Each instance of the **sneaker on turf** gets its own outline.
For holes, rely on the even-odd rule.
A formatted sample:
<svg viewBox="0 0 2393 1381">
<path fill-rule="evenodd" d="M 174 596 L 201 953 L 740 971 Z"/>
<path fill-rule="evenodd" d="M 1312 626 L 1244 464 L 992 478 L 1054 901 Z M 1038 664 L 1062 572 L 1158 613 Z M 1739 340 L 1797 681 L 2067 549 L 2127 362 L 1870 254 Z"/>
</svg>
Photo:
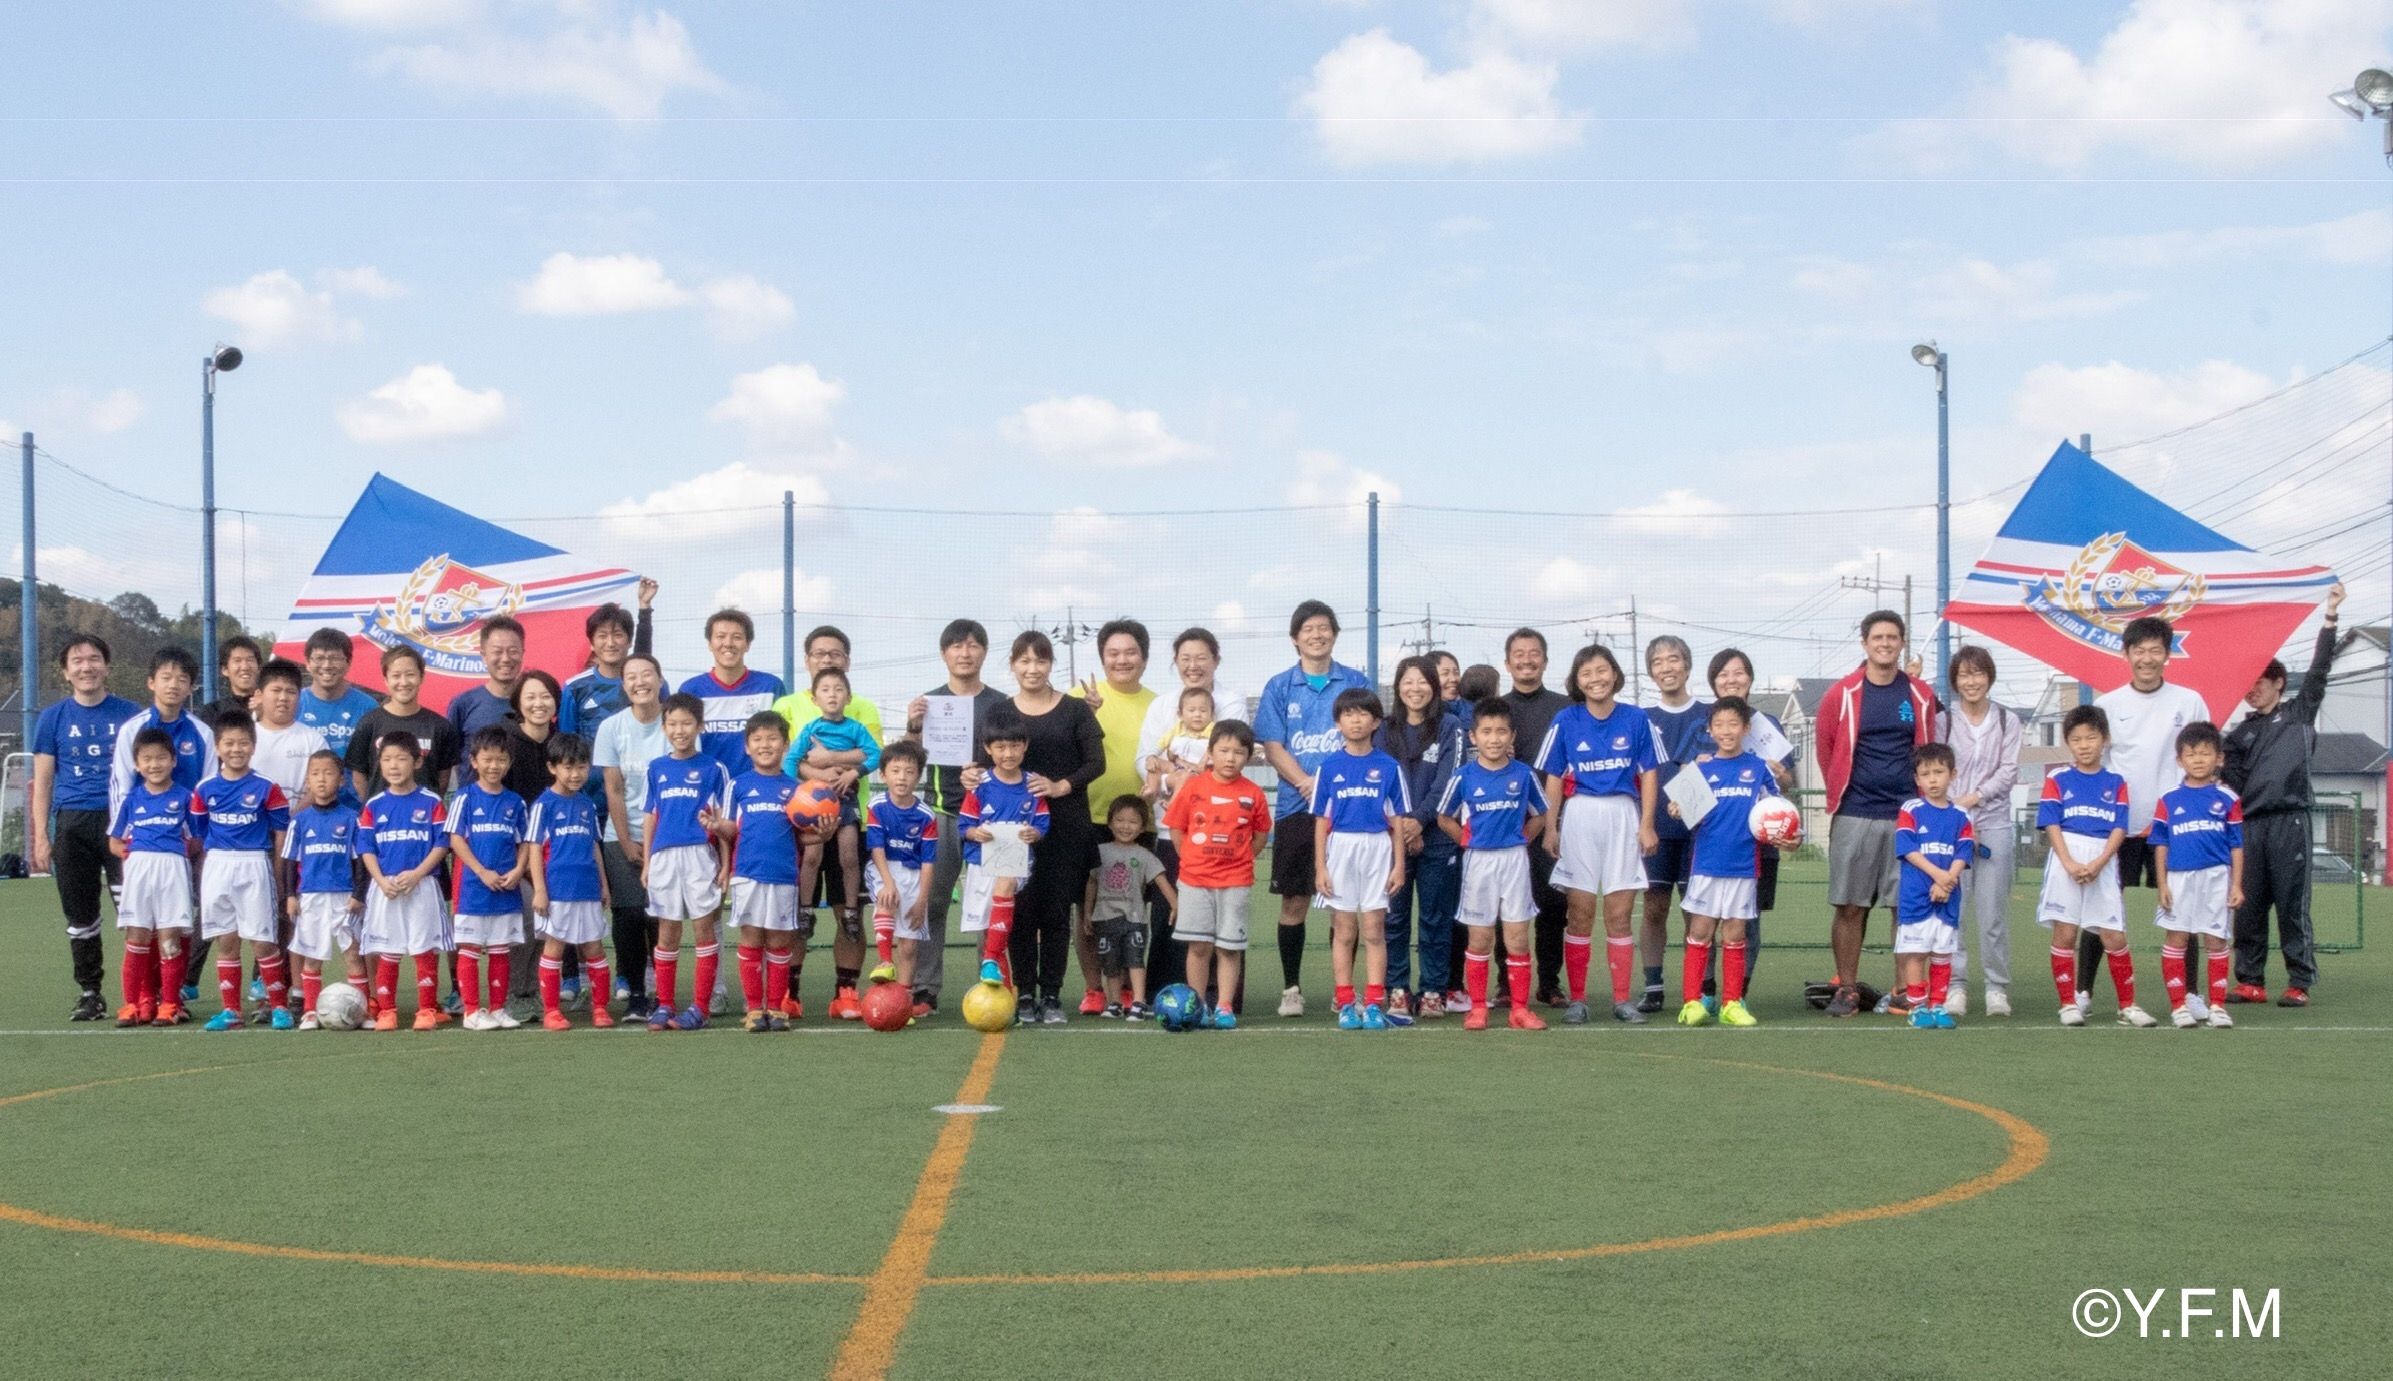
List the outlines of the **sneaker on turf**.
<svg viewBox="0 0 2393 1381">
<path fill-rule="evenodd" d="M 579 976 L 562 977 L 560 984 L 560 1007 L 572 1008 L 582 996 L 583 984 Z"/>
<path fill-rule="evenodd" d="M 1466 1014 L 1472 1009 L 1473 1003 L 1467 992 L 1459 989 L 1450 989 L 1445 995 L 1443 1004 L 1446 1012 L 1457 1015 Z"/>
<path fill-rule="evenodd" d="M 2227 997 L 2228 1003 L 2262 1004 L 2268 1002 L 2268 995 L 2264 986 L 2248 983 L 2237 983 L 2230 990 Z"/>
<path fill-rule="evenodd" d="M 627 979 L 618 976 L 614 981 L 611 996 L 613 1001 L 622 1002 L 627 1002 L 632 996 Z"/>
<path fill-rule="evenodd" d="M 590 1025 L 596 1029 L 611 1028 L 617 1024 L 605 1004 L 594 1004 L 590 1011 Z"/>
<path fill-rule="evenodd" d="M 2148 1028 L 2156 1026 L 2158 1021 L 2138 1005 L 2130 1004 L 2120 1010 L 2117 1020 L 2119 1025 L 2127 1027 Z"/>
<path fill-rule="evenodd" d="M 2059 1011 L 2059 1023 L 2064 1027 L 2083 1027 L 2086 1023 L 2084 1011 L 2074 1003 L 2062 1005 Z"/>
<path fill-rule="evenodd" d="M 84 1022 L 102 1019 L 108 1014 L 103 997 L 96 991 L 85 991 L 80 996 L 70 1015 L 69 1021 Z"/>
<path fill-rule="evenodd" d="M 1511 1029 L 1535 1031 L 1548 1029 L 1547 1024 L 1532 1008 L 1524 1005 L 1516 1005 L 1509 1008 L 1508 1023 Z"/>
<path fill-rule="evenodd" d="M 462 1020 L 461 1029 L 470 1032 L 477 1032 L 493 1029 L 487 1012 L 478 1008 L 466 1012 Z"/>
<path fill-rule="evenodd" d="M 2093 998 L 2091 988 L 2080 988 L 2076 995 L 2076 1003 L 2082 1014 L 2090 1014 Z"/>
<path fill-rule="evenodd" d="M 394 1032 L 399 1029 L 396 1010 L 387 1008 L 377 1013 L 372 1028 L 375 1032 Z"/>
<path fill-rule="evenodd" d="M 1433 991 L 1422 994 L 1416 1016 L 1420 1019 L 1441 1019 L 1446 1013 L 1446 1004 L 1439 993 Z"/>
<path fill-rule="evenodd" d="M 1588 1004 L 1584 1001 L 1572 1001 L 1567 1005 L 1562 1020 L 1566 1026 L 1580 1026 L 1588 1023 L 1590 1016 Z"/>
<path fill-rule="evenodd" d="M 1916 1029 L 1934 1029 L 1936 1024 L 1933 1007 L 1924 1004 L 1916 1008 L 1910 1009 L 1908 1016 L 1909 1025 Z"/>
<path fill-rule="evenodd" d="M 1300 986 L 1292 985 L 1283 989 L 1277 1009 L 1278 1015 L 1284 1018 L 1299 1018 L 1305 1014 L 1305 1000 Z"/>
<path fill-rule="evenodd" d="M 418 1032 L 427 1032 L 437 1029 L 439 1022 L 437 1014 L 432 1009 L 418 1009 L 413 1018 L 412 1029 Z"/>
<path fill-rule="evenodd" d="M 1479 1004 L 1472 1007 L 1464 1016 L 1463 1027 L 1466 1031 L 1479 1031 L 1487 1028 L 1488 1010 L 1486 1004 Z"/>
<path fill-rule="evenodd" d="M 674 1028 L 681 1031 L 692 1031 L 704 1029 L 709 1023 L 709 1012 L 694 1002 L 673 1019 Z"/>
<path fill-rule="evenodd" d="M 2191 1029 L 2200 1023 L 2187 1004 L 2180 1004 L 2172 1009 L 2171 1020 L 2174 1027 L 2181 1029 Z"/>
<path fill-rule="evenodd" d="M 1647 1024 L 1648 1016 L 1637 1002 L 1623 1001 L 1614 1004 L 1612 1014 L 1615 1020 L 1628 1025 Z"/>
<path fill-rule="evenodd" d="M 2206 1021 L 2209 1014 L 2209 1005 L 2205 997 L 2195 992 L 2188 992 L 2184 1005 L 2191 1013 L 2197 1022 Z"/>
<path fill-rule="evenodd" d="M 663 1001 L 653 1001 L 646 1019 L 647 1028 L 653 1032 L 662 1032 L 672 1030 L 674 1025 L 674 1014 L 670 1005 Z"/>
<path fill-rule="evenodd" d="M 654 1000 L 646 995 L 627 995 L 625 997 L 627 1019 L 645 1022 L 654 1007 Z"/>
<path fill-rule="evenodd" d="M 1733 1000 L 1723 1004 L 1718 1014 L 1720 1024 L 1733 1027 L 1750 1027 L 1758 1025 L 1758 1021 L 1749 1011 L 1741 1000 Z"/>
<path fill-rule="evenodd" d="M 1125 1011 L 1125 1005 L 1117 1001 L 1106 1003 L 1098 1014 L 1104 1019 L 1119 1020 L 1123 1018 Z"/>
<path fill-rule="evenodd" d="M 1873 1010 L 1878 1014 L 1903 1019 L 1909 1018 L 1914 1012 L 1907 993 L 1899 989 L 1883 994 Z"/>
<path fill-rule="evenodd" d="M 936 1011 L 935 1006 L 926 999 L 917 996 L 912 1005 L 910 1015 L 912 1020 L 918 1021 L 930 1017 Z"/>
<path fill-rule="evenodd" d="M 1966 988 L 1956 981 L 1949 989 L 1947 997 L 1943 1005 L 1943 1011 L 1955 1017 L 1967 1015 L 1968 1002 Z"/>
<path fill-rule="evenodd" d="M 280 1031 L 295 1030 L 296 1020 L 287 1007 L 278 1006 L 272 1009 L 270 1024 L 272 1029 Z"/>
<path fill-rule="evenodd" d="M 1985 1014 L 1990 1017 L 2007 1017 L 2013 1014 L 2005 988 L 1989 986 L 1984 995 Z"/>
<path fill-rule="evenodd" d="M 1719 1012 L 1720 1000 L 1716 994 L 1705 993 L 1700 1000 L 1707 1013 L 1714 1016 Z"/>
<path fill-rule="evenodd" d="M 1098 988 L 1086 988 L 1078 1010 L 1080 1015 L 1101 1015 L 1107 1006 L 1106 994 Z"/>
<path fill-rule="evenodd" d="M 1825 1007 L 1825 1014 L 1832 1018 L 1850 1018 L 1858 1012 L 1860 1004 L 1858 990 L 1853 984 L 1840 984 Z"/>
<path fill-rule="evenodd" d="M 731 1009 L 731 1002 L 727 989 L 722 985 L 722 980 L 718 979 L 718 984 L 705 1009 L 705 1016 L 727 1015 Z"/>
<path fill-rule="evenodd" d="M 233 1008 L 223 1008 L 204 1025 L 203 1030 L 211 1032 L 221 1032 L 239 1029 L 243 1024 L 240 1012 Z"/>
<path fill-rule="evenodd" d="M 997 960 L 992 958 L 982 960 L 980 971 L 980 982 L 999 984 L 1004 983 L 1004 974 Z"/>
<path fill-rule="evenodd" d="M 542 1023 L 545 1030 L 559 1032 L 569 1030 L 571 1026 L 570 1020 L 562 1010 L 544 1011 Z"/>
<path fill-rule="evenodd" d="M 1238 1023 L 1236 1014 L 1227 1006 L 1215 1008 L 1211 1017 L 1211 1024 L 1214 1029 L 1221 1030 L 1235 1029 Z"/>
<path fill-rule="evenodd" d="M 1389 1024 L 1384 1008 L 1378 1003 L 1365 1003 L 1362 1009 L 1361 1022 L 1363 1029 L 1370 1030 L 1388 1030 Z"/>
<path fill-rule="evenodd" d="M 1665 1004 L 1664 989 L 1658 986 L 1653 986 L 1645 989 L 1637 1004 L 1640 1010 L 1648 1014 L 1660 1013 Z"/>
<path fill-rule="evenodd" d="M 1676 1018 L 1677 1024 L 1689 1027 L 1697 1027 L 1705 1024 L 1711 1020 L 1711 1014 L 1700 999 L 1694 999 L 1683 1003 Z"/>
<path fill-rule="evenodd" d="M 2285 1008 L 2299 1008 L 2309 1006 L 2309 996 L 2305 988 L 2287 987 L 2277 999 L 2276 1005 Z"/>
<path fill-rule="evenodd" d="M 264 1002 L 266 994 L 264 985 L 261 978 L 253 977 L 248 981 L 247 996 L 251 1002 Z"/>
<path fill-rule="evenodd" d="M 178 993 L 179 1003 L 185 1007 L 197 1001 L 199 993 L 198 986 L 194 983 L 184 983 L 180 988 Z"/>
<path fill-rule="evenodd" d="M 745 1015 L 743 1022 L 743 1030 L 750 1033 L 764 1033 L 770 1029 L 767 1014 L 763 1009 L 751 1009 Z"/>
<path fill-rule="evenodd" d="M 121 1029 L 150 1024 L 151 1016 L 145 1016 L 137 1004 L 127 1004 L 117 1010 L 115 1021 L 116 1026 Z"/>
<path fill-rule="evenodd" d="M 1401 987 L 1390 991 L 1385 1009 L 1392 1023 L 1399 1025 L 1409 1025 L 1414 1015 L 1414 1009 L 1410 994 Z M 1399 1016 L 1404 1020 L 1398 1021 Z"/>
<path fill-rule="evenodd" d="M 452 989 L 443 1000 L 440 1005 L 441 1010 L 453 1016 L 462 1014 L 464 1009 L 462 995 Z"/>
<path fill-rule="evenodd" d="M 1142 1000 L 1129 1002 L 1123 1011 L 1123 1019 L 1128 1022 L 1141 1022 L 1153 1019 L 1154 1013 L 1150 1005 Z"/>
<path fill-rule="evenodd" d="M 789 1019 L 777 1010 L 767 1009 L 764 1014 L 766 1032 L 785 1032 L 791 1029 Z"/>
<path fill-rule="evenodd" d="M 1362 1016 L 1358 1005 L 1350 1003 L 1338 1008 L 1337 1025 L 1340 1030 L 1358 1030 L 1362 1028 Z"/>
<path fill-rule="evenodd" d="M 1388 1026 L 1399 1029 L 1413 1026 L 1415 1019 L 1409 1010 L 1401 1012 L 1391 1003 L 1382 1010 Z"/>
<path fill-rule="evenodd" d="M 1059 998 L 1049 998 L 1041 1003 L 1041 1024 L 1059 1025 L 1068 1024 L 1068 1017 L 1065 1009 Z"/>
<path fill-rule="evenodd" d="M 2209 1027 L 2216 1029 L 2228 1029 L 2234 1026 L 2233 1018 L 2223 1005 L 2212 1007 L 2207 1023 Z"/>
<path fill-rule="evenodd" d="M 1948 1009 L 1937 1009 L 1933 1014 L 1936 1029 L 1948 1030 L 1957 1029 L 1958 1021 L 1954 1014 Z"/>
<path fill-rule="evenodd" d="M 313 1011 L 307 1011 L 298 1020 L 295 1029 L 301 1031 L 313 1031 L 321 1029 L 318 1014 Z"/>
<path fill-rule="evenodd" d="M 506 1005 L 489 1010 L 490 1029 L 517 1029 L 525 1023 L 513 1014 Z"/>
</svg>

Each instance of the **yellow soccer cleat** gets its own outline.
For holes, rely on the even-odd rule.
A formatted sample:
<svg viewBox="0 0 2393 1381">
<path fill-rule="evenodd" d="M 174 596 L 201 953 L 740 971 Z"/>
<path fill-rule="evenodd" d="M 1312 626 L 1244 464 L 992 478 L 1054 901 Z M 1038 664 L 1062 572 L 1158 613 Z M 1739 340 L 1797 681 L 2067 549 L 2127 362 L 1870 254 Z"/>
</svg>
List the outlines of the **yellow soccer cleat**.
<svg viewBox="0 0 2393 1381">
<path fill-rule="evenodd" d="M 1725 1026 L 1738 1027 L 1752 1027 L 1758 1025 L 1757 1019 L 1750 1013 L 1741 1000 L 1732 1000 L 1723 1004 L 1718 1016 L 1719 1023 Z"/>
<path fill-rule="evenodd" d="M 1705 1024 L 1711 1020 L 1711 1015 L 1700 1000 L 1690 1000 L 1683 1004 L 1677 1016 L 1678 1024 L 1688 1027 L 1697 1027 Z"/>
<path fill-rule="evenodd" d="M 868 976 L 870 982 L 877 984 L 895 981 L 897 974 L 896 967 L 893 962 L 880 964 L 871 970 Z"/>
</svg>

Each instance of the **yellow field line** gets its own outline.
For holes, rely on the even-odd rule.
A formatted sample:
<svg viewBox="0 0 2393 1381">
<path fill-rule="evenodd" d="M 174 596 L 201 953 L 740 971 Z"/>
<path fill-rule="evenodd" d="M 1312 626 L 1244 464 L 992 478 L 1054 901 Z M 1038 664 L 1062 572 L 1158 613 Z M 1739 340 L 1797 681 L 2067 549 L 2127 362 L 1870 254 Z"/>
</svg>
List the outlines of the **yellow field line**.
<svg viewBox="0 0 2393 1381">
<path fill-rule="evenodd" d="M 1059 1285 L 1221 1283 L 1294 1277 L 1370 1275 L 1465 1267 L 1572 1261 L 1729 1244 L 1903 1217 L 1962 1202 L 2020 1180 L 2041 1166 L 2049 1154 L 2049 1140 L 2041 1130 L 2005 1110 L 1930 1091 L 1868 1078 L 1726 1060 L 1694 1060 L 1699 1063 L 1805 1076 L 1928 1099 L 1985 1118 L 2001 1127 L 2009 1137 L 2008 1155 L 1996 1169 L 1932 1193 L 1896 1202 L 1710 1232 L 1580 1247 L 1400 1261 L 1215 1269 L 933 1277 L 922 1283 L 933 1286 Z M 1691 1059 L 1682 1056 L 1646 1055 L 1640 1058 Z"/>
<path fill-rule="evenodd" d="M 977 1115 L 950 1113 L 922 1173 L 914 1197 L 878 1270 L 867 1280 L 864 1300 L 828 1374 L 834 1381 L 879 1381 L 893 1359 L 901 1336 L 928 1276 L 928 1266 L 974 1136 Z M 1001 1033 L 986 1036 L 954 1101 L 961 1104 L 981 1103 L 989 1091 L 1006 1038 Z"/>
<path fill-rule="evenodd" d="M 112 1078 L 0 1097 L 0 1108 L 26 1102 L 110 1086 L 178 1077 L 207 1072 L 218 1072 L 230 1066 L 203 1066 L 149 1074 Z"/>
</svg>

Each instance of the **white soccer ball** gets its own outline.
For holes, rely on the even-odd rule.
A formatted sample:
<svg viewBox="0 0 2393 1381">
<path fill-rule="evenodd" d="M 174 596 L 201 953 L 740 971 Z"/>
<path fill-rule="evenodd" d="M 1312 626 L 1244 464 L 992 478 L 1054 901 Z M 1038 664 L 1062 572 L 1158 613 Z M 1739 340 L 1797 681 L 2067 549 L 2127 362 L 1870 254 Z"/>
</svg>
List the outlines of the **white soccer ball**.
<svg viewBox="0 0 2393 1381">
<path fill-rule="evenodd" d="M 1750 832 L 1757 841 L 1782 849 L 1794 848 L 1801 843 L 1803 832 L 1801 810 L 1791 801 L 1781 796 L 1764 796 L 1755 801 L 1748 818 Z"/>
<path fill-rule="evenodd" d="M 345 1031 L 358 1029 L 364 1024 L 367 1004 L 364 994 L 356 987 L 346 982 L 335 982 L 322 988 L 317 999 L 316 1010 L 319 1026 L 324 1030 Z"/>
</svg>

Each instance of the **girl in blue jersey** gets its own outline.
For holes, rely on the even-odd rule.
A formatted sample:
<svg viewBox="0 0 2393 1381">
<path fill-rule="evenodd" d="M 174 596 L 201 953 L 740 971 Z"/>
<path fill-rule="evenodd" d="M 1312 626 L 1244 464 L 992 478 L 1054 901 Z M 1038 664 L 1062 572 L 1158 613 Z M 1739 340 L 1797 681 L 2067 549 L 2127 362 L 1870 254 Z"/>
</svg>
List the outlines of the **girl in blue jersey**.
<svg viewBox="0 0 2393 1381">
<path fill-rule="evenodd" d="M 1753 711 L 1744 699 L 1728 696 L 1710 706 L 1708 726 L 1716 751 L 1686 768 L 1700 773 L 1714 796 L 1713 806 L 1691 825 L 1689 876 L 1684 903 L 1686 937 L 1679 1024 L 1696 1027 L 1713 1019 L 1699 996 L 1715 938 L 1723 947 L 1719 1023 L 1736 1028 L 1757 1025 L 1744 1003 L 1746 923 L 1757 916 L 1758 843 L 1749 824 L 1752 807 L 1762 797 L 1780 794 L 1768 763 L 1744 747 Z M 1668 808 L 1673 816 L 1681 815 L 1675 802 Z"/>
<path fill-rule="evenodd" d="M 368 995 L 370 1017 L 372 985 L 357 949 L 357 926 L 365 903 L 356 885 L 358 869 L 354 856 L 359 810 L 341 803 L 341 789 L 347 777 L 343 755 L 324 748 L 308 758 L 301 806 L 291 817 L 282 855 L 286 864 L 286 907 L 292 926 L 288 951 L 299 956 L 302 1009 L 298 1030 L 319 1030 L 317 1011 L 324 964 L 337 956 L 344 960 L 349 983 Z"/>
<path fill-rule="evenodd" d="M 1384 1009 L 1387 956 L 1384 929 L 1388 900 L 1404 884 L 1405 858 L 1395 846 L 1392 822 L 1409 815 L 1412 804 L 1401 764 L 1371 745 L 1385 715 L 1377 693 L 1355 686 L 1338 694 L 1333 717 L 1344 746 L 1323 759 L 1314 773 L 1310 808 L 1314 819 L 1315 903 L 1332 913 L 1332 969 L 1339 1029 L 1386 1029 L 1389 1025 Z M 1352 972 L 1358 946 L 1362 952 L 1366 980 L 1358 1006 Z"/>
<path fill-rule="evenodd" d="M 799 784 L 784 768 L 788 729 L 778 713 L 766 709 L 749 718 L 745 740 L 751 766 L 731 782 L 730 822 L 733 833 L 733 865 L 727 893 L 728 922 L 737 927 L 739 976 L 746 1005 L 743 1028 L 751 1033 L 788 1030 L 790 1018 L 785 1009 L 802 956 L 794 944 L 811 929 L 812 911 L 802 905 L 802 882 L 812 882 L 811 870 L 802 868 L 801 852 L 818 858 L 819 846 L 801 836 L 788 811 Z"/>
<path fill-rule="evenodd" d="M 416 784 L 421 751 L 415 735 L 399 731 L 385 737 L 378 749 L 378 766 L 385 789 L 365 804 L 359 815 L 356 850 L 372 882 L 362 925 L 361 952 L 375 957 L 374 1000 L 377 1032 L 397 1030 L 398 957 L 412 954 L 418 995 L 413 1029 L 427 1032 L 448 1019 L 438 1006 L 439 955 L 453 947 L 448 916 L 438 889 L 428 883 L 447 856 L 444 804 L 440 797 Z"/>
<path fill-rule="evenodd" d="M 1658 752 L 1654 731 L 1642 708 L 1616 700 L 1626 678 L 1610 649 L 1593 643 L 1575 654 L 1567 682 L 1577 701 L 1557 713 L 1533 762 L 1545 776 L 1549 829 L 1558 843 L 1552 884 L 1566 893 L 1568 907 L 1564 954 L 1569 1003 L 1563 1020 L 1572 1026 L 1587 1022 L 1586 986 L 1598 909 L 1603 917 L 1614 1019 L 1634 1025 L 1647 1019 L 1630 995 L 1635 958 L 1632 912 L 1636 897 L 1648 887 L 1644 860 L 1657 849 Z"/>
<path fill-rule="evenodd" d="M 603 941 L 609 922 L 610 900 L 600 850 L 601 823 L 598 805 L 584 792 L 590 769 L 590 744 L 577 733 L 552 734 L 546 747 L 552 785 L 531 806 L 527 828 L 532 906 L 536 930 L 544 942 L 538 977 L 546 1030 L 562 1031 L 571 1025 L 563 1010 L 564 959 L 569 950 L 578 949 L 592 997 L 591 1026 L 603 1028 L 614 1025 L 608 1006 L 609 972 Z"/>
</svg>

